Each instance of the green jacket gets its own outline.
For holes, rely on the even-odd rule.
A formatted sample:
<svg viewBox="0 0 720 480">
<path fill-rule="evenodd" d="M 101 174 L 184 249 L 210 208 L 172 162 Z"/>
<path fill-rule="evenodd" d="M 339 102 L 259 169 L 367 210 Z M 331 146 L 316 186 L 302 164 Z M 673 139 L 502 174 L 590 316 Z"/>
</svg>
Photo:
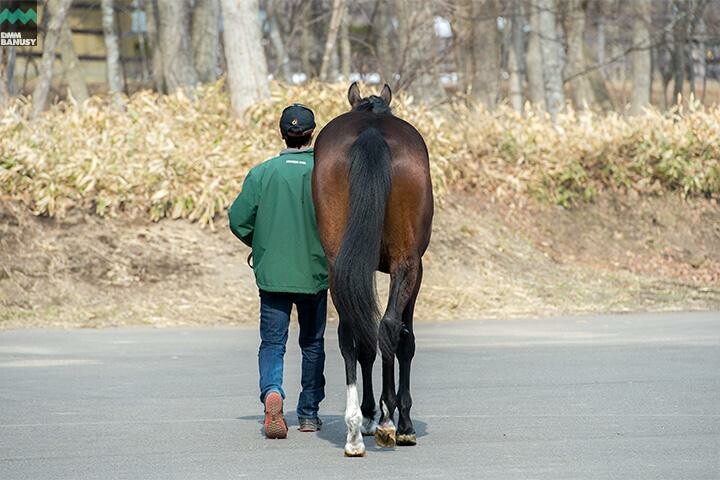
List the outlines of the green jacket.
<svg viewBox="0 0 720 480">
<path fill-rule="evenodd" d="M 240 194 L 229 209 L 229 227 L 235 236 L 252 248 L 253 267 L 257 285 L 262 290 L 277 292 L 302 293 L 315 293 L 328 288 L 327 261 L 320 242 L 311 191 L 311 178 L 314 161 L 312 150 L 286 149 L 278 156 L 268 160 L 250 170 L 246 177 Z"/>
</svg>

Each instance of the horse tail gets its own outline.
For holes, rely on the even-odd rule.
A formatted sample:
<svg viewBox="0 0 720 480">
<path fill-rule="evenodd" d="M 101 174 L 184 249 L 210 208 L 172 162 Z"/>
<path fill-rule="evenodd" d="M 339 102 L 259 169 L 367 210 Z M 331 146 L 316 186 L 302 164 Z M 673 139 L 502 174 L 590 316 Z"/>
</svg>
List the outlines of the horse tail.
<svg viewBox="0 0 720 480">
<path fill-rule="evenodd" d="M 350 327 L 356 347 L 363 346 L 369 351 L 377 350 L 379 309 L 377 304 L 375 282 L 375 273 L 379 264 L 386 205 L 391 185 L 391 149 L 378 129 L 370 127 L 363 131 L 351 146 L 349 153 L 349 212 L 344 236 L 334 264 L 333 279 L 334 301 L 343 321 Z"/>
</svg>

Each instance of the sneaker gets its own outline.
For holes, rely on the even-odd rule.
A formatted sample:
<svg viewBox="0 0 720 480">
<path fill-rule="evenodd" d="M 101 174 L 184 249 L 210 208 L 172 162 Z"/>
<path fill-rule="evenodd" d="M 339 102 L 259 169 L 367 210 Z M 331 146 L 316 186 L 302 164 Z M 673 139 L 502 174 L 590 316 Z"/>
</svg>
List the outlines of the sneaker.
<svg viewBox="0 0 720 480">
<path fill-rule="evenodd" d="M 283 400 L 281 395 L 277 392 L 274 391 L 267 394 L 264 404 L 265 404 L 265 408 L 264 431 L 267 438 L 272 439 L 283 439 L 287 437 L 288 428 L 283 416 Z"/>
<path fill-rule="evenodd" d="M 320 430 L 322 425 L 322 421 L 317 417 L 313 418 L 299 418 L 299 431 L 304 432 L 315 432 Z"/>
</svg>

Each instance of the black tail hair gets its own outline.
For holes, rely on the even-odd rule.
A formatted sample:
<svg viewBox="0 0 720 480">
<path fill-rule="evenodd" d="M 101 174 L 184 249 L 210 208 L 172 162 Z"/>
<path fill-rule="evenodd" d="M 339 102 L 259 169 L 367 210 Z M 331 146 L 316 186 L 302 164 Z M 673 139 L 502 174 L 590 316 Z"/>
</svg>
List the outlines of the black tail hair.
<svg viewBox="0 0 720 480">
<path fill-rule="evenodd" d="M 349 212 L 345 233 L 334 265 L 333 278 L 334 299 L 342 322 L 346 322 L 352 332 L 356 347 L 363 347 L 368 350 L 377 350 L 379 311 L 376 298 L 375 275 L 379 263 L 386 204 L 391 185 L 391 155 L 389 146 L 378 129 L 371 127 L 361 133 L 351 147 L 349 153 Z"/>
</svg>

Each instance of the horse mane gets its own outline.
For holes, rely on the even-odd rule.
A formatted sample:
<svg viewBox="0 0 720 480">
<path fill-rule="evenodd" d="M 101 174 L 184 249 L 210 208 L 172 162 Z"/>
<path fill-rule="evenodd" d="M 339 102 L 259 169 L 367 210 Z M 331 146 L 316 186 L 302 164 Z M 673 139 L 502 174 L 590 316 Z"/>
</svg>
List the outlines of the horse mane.
<svg viewBox="0 0 720 480">
<path fill-rule="evenodd" d="M 355 112 L 371 112 L 380 115 L 392 115 L 392 110 L 380 96 L 371 95 L 370 97 L 364 98 L 357 103 L 351 110 Z"/>
</svg>

